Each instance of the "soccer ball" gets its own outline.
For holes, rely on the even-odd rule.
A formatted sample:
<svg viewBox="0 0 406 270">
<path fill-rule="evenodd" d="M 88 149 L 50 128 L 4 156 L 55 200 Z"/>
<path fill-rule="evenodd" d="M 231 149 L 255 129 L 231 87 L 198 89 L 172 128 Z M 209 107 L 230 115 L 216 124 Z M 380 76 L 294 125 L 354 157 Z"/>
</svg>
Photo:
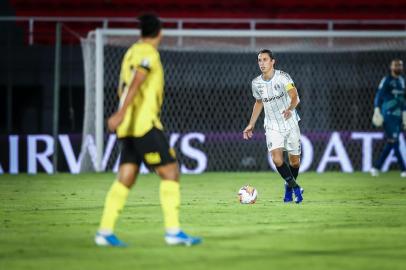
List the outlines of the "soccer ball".
<svg viewBox="0 0 406 270">
<path fill-rule="evenodd" d="M 249 185 L 246 185 L 241 188 L 240 189 L 238 193 L 239 200 L 241 204 L 253 204 L 256 202 L 258 193 L 257 194 L 257 190 L 254 187 Z"/>
</svg>

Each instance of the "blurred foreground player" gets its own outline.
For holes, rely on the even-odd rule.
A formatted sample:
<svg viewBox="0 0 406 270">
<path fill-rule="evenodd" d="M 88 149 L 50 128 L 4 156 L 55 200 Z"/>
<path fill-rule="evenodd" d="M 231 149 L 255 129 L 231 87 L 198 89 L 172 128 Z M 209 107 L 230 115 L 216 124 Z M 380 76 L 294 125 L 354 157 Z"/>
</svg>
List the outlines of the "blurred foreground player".
<svg viewBox="0 0 406 270">
<path fill-rule="evenodd" d="M 302 195 L 303 191 L 296 181 L 299 172 L 301 148 L 300 140 L 299 117 L 295 109 L 299 102 L 299 98 L 297 90 L 289 74 L 282 71 L 274 69 L 275 60 L 270 50 L 262 50 L 258 53 L 257 61 L 262 74 L 255 78 L 252 82 L 252 89 L 253 95 L 256 101 L 253 107 L 253 111 L 248 125 L 243 132 L 244 139 L 249 140 L 253 135 L 253 131 L 256 122 L 264 107 L 265 117 L 264 125 L 266 133 L 267 148 L 279 173 L 285 181 L 285 191 L 284 202 L 293 202 L 293 192 L 295 195 L 295 202 L 299 203 L 303 201 Z M 289 162 L 289 166 L 284 160 L 284 151 L 288 151 Z"/>
<path fill-rule="evenodd" d="M 406 108 L 405 97 L 406 93 L 405 88 L 405 78 L 401 75 L 403 72 L 403 61 L 398 59 L 393 59 L 390 66 L 391 74 L 382 79 L 376 94 L 374 102 L 374 114 L 372 120 L 373 124 L 378 127 L 383 126 L 385 134 L 386 143 L 380 157 L 375 161 L 371 170 L 371 176 L 378 176 L 383 164 L 393 148 L 399 167 L 401 170 L 401 177 L 406 177 L 406 168 L 399 147 L 399 136 L 402 129 L 406 128 Z"/>
<path fill-rule="evenodd" d="M 189 246 L 201 243 L 201 239 L 189 236 L 180 229 L 179 216 L 180 198 L 179 175 L 179 169 L 174 150 L 170 147 L 164 134 L 159 115 L 161 110 L 164 92 L 164 75 L 159 53 L 157 49 L 162 37 L 161 30 L 161 23 L 155 15 L 144 15 L 140 17 L 141 39 L 130 47 L 124 56 L 121 68 L 119 90 L 120 103 L 118 111 L 108 119 L 108 126 L 111 131 L 116 131 L 121 150 L 118 178 L 111 187 L 106 197 L 103 215 L 95 239 L 96 244 L 100 246 L 125 246 L 125 244 L 116 237 L 113 231 L 118 217 L 124 206 L 128 196 L 130 188 L 134 185 L 142 162 L 155 171 L 162 180 L 160 186 L 160 198 L 166 231 L 164 239 L 168 245 L 184 244 Z"/>
</svg>

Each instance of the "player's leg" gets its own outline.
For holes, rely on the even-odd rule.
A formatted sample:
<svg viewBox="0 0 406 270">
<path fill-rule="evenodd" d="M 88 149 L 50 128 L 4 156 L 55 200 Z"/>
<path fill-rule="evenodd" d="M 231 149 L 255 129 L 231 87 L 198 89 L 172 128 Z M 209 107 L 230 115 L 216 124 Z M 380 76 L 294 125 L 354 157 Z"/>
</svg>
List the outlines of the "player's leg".
<svg viewBox="0 0 406 270">
<path fill-rule="evenodd" d="M 160 198 L 163 215 L 164 219 L 164 223 L 165 229 L 167 233 L 178 233 L 180 230 L 179 214 L 180 202 L 180 193 L 179 174 L 179 170 L 177 162 L 173 162 L 168 164 L 156 167 L 156 172 L 161 179 L 160 188 Z"/>
<path fill-rule="evenodd" d="M 289 185 L 286 179 L 294 179 L 294 178 L 288 166 L 285 164 L 283 156 L 283 150 L 282 148 L 278 148 L 271 151 L 271 156 L 277 170 L 282 177 L 285 181 L 284 188 L 285 186 L 284 202 L 292 202 L 293 200 L 293 186 Z"/>
<path fill-rule="evenodd" d="M 285 138 L 280 132 L 273 130 L 267 130 L 266 135 L 268 150 L 271 153 L 272 159 L 278 172 L 285 181 L 285 186 L 284 184 L 285 189 L 284 202 L 289 202 L 293 201 L 293 193 L 295 189 L 300 189 L 296 182 L 294 177 L 288 165 L 284 160 L 283 151 L 285 148 Z M 296 202 L 301 202 L 301 199 Z"/>
<path fill-rule="evenodd" d="M 288 164 L 284 161 L 283 154 L 283 148 L 278 148 L 271 151 L 272 159 L 275 165 L 278 172 L 285 181 L 285 193 L 284 202 L 291 202 L 293 199 L 292 194 L 293 196 L 292 191 L 294 192 L 297 198 L 296 202 L 299 203 L 304 199 L 301 196 L 300 186 L 297 184 L 293 175 L 289 168 Z M 297 192 L 298 190 L 298 194 L 296 194 Z"/>
<path fill-rule="evenodd" d="M 139 167 L 134 164 L 127 163 L 120 165 L 119 171 L 118 178 L 112 185 L 106 197 L 105 202 L 104 209 L 99 229 L 96 235 L 95 241 L 97 245 L 106 246 L 125 246 L 125 244 L 118 239 L 114 234 L 115 225 L 118 219 L 119 215 L 123 209 L 128 197 L 129 191 L 131 187 L 135 182 L 136 177 L 138 173 Z"/>
<path fill-rule="evenodd" d="M 300 154 L 293 154 L 289 153 L 288 155 L 289 159 L 289 166 L 293 176 L 295 177 L 296 183 L 297 181 L 300 165 Z M 292 198 L 292 194 L 293 192 L 295 193 L 296 201 L 302 201 L 303 199 L 303 195 L 304 189 L 301 187 L 296 190 L 292 189 L 294 188 L 289 188 L 286 184 L 285 191 L 285 198 Z"/>
<path fill-rule="evenodd" d="M 394 136 L 394 131 L 392 123 L 391 125 L 390 119 L 386 118 L 384 122 L 384 130 L 386 139 L 386 143 L 378 159 L 374 162 L 373 167 L 370 172 L 372 176 L 378 176 L 379 172 L 382 168 L 383 164 L 390 153 L 398 137 L 398 135 Z"/>
<path fill-rule="evenodd" d="M 288 152 L 289 164 L 290 169 L 295 179 L 296 180 L 297 180 L 299 172 L 300 164 L 301 146 L 300 139 L 301 135 L 299 126 L 294 127 L 289 133 L 286 141 L 286 145 L 285 147 Z"/>
<path fill-rule="evenodd" d="M 296 155 L 289 153 L 288 157 L 289 159 L 289 167 L 296 181 L 297 181 L 298 177 L 299 170 L 300 166 L 300 155 Z"/>
<path fill-rule="evenodd" d="M 271 130 L 267 129 L 266 132 L 266 137 L 267 147 L 270 154 L 277 170 L 281 176 L 285 181 L 286 185 L 285 186 L 285 197 L 284 202 L 288 202 L 290 198 L 286 198 L 286 191 L 297 186 L 297 185 L 291 171 L 290 171 L 289 167 L 284 160 L 283 151 L 285 147 L 285 139 L 284 135 L 280 132 L 275 130 Z"/>
<path fill-rule="evenodd" d="M 394 153 L 397 159 L 399 167 L 401 171 L 401 177 L 406 177 L 406 168 L 404 162 L 404 160 L 400 151 L 399 144 L 399 136 L 396 141 L 393 144 Z M 399 132 L 400 134 L 400 129 Z"/>
<path fill-rule="evenodd" d="M 395 156 L 396 156 L 400 170 L 401 170 L 401 177 L 406 177 L 406 169 L 402 155 L 399 148 L 399 141 L 396 141 L 393 146 Z"/>
<path fill-rule="evenodd" d="M 394 119 L 392 124 L 393 126 L 393 130 L 392 134 L 394 141 L 393 145 L 394 153 L 397 159 L 399 167 L 401 171 L 401 177 L 406 177 L 406 169 L 402 155 L 399 148 L 399 136 L 401 132 L 403 126 L 402 119 L 398 118 L 396 119 Z"/>
<path fill-rule="evenodd" d="M 299 170 L 300 162 L 300 155 L 293 155 L 289 153 L 288 155 L 289 161 L 289 167 L 295 180 L 297 181 L 298 174 Z M 293 201 L 293 188 L 288 186 L 289 185 L 285 184 L 285 193 L 284 202 L 289 202 Z"/>
<path fill-rule="evenodd" d="M 180 244 L 189 245 L 195 245 L 201 242 L 201 238 L 192 237 L 183 232 L 180 227 L 179 215 L 180 201 L 179 168 L 174 150 L 170 148 L 165 136 L 161 130 L 154 129 L 145 137 L 145 142 L 148 142 L 147 147 L 145 149 L 144 160 L 147 165 L 155 168 L 155 171 L 161 179 L 160 190 L 160 200 L 164 219 L 165 231 L 166 231 L 165 238 L 166 243 L 172 245 Z M 155 153 L 152 156 L 151 153 Z"/>
<path fill-rule="evenodd" d="M 272 159 L 275 165 L 277 170 L 281 176 L 285 181 L 285 191 L 284 202 L 291 202 L 293 199 L 293 192 L 297 193 L 297 197 L 296 202 L 300 203 L 303 199 L 301 195 L 300 186 L 296 183 L 295 178 L 292 173 L 288 165 L 284 160 L 283 151 L 289 145 L 285 145 L 285 142 L 289 139 L 289 135 L 291 132 L 284 134 L 278 131 L 272 130 L 266 130 L 266 136 L 268 151 L 272 154 Z M 300 151 L 300 148 L 297 150 Z"/>
<path fill-rule="evenodd" d="M 129 191 L 135 182 L 139 171 L 140 158 L 136 155 L 133 139 L 128 138 L 126 139 L 120 140 L 121 152 L 120 165 L 117 179 L 115 180 L 106 196 L 104 208 L 99 229 L 96 235 L 95 240 L 96 244 L 102 246 L 125 246 L 125 244 L 118 239 L 114 234 L 114 229 L 120 213 L 123 209 L 128 197 Z"/>
<path fill-rule="evenodd" d="M 371 175 L 374 176 L 378 176 L 379 174 L 379 172 L 382 168 L 383 164 L 390 153 L 394 145 L 394 141 L 390 139 L 388 140 L 387 140 L 385 145 L 378 159 L 374 162 L 373 167 L 371 170 Z"/>
<path fill-rule="evenodd" d="M 297 183 L 300 165 L 301 146 L 300 139 L 301 135 L 299 126 L 297 126 L 291 130 L 287 136 L 286 144 L 285 148 L 288 152 L 289 164 L 290 169 Z M 296 202 L 299 202 L 303 200 L 303 188 L 299 188 L 293 189 L 285 186 L 287 194 L 294 192 L 296 198 Z"/>
</svg>

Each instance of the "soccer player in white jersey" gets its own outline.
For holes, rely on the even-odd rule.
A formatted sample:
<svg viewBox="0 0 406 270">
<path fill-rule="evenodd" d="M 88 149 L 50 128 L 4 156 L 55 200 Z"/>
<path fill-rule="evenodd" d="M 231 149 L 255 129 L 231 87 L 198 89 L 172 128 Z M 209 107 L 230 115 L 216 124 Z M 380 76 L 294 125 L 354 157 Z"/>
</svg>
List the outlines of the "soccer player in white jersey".
<svg viewBox="0 0 406 270">
<path fill-rule="evenodd" d="M 285 191 L 284 202 L 293 202 L 293 194 L 295 194 L 295 202 L 299 203 L 303 201 L 303 191 L 296 181 L 299 172 L 301 148 L 300 139 L 300 131 L 298 123 L 300 119 L 295 109 L 299 103 L 299 98 L 297 90 L 289 74 L 282 71 L 274 69 L 275 60 L 270 50 L 265 49 L 258 52 L 258 64 L 262 74 L 252 81 L 252 90 L 254 98 L 256 99 L 248 126 L 243 130 L 243 137 L 247 140 L 252 138 L 255 124 L 263 108 L 265 112 L 264 129 L 265 127 L 267 148 L 279 173 L 285 181 Z M 289 166 L 284 160 L 284 151 L 288 151 L 289 162 Z"/>
</svg>

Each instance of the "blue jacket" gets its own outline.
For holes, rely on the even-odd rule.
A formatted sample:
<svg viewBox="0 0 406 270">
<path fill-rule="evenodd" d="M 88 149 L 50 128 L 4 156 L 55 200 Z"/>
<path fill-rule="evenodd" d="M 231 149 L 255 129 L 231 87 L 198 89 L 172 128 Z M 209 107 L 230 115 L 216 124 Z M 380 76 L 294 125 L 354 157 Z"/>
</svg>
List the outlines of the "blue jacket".
<svg viewBox="0 0 406 270">
<path fill-rule="evenodd" d="M 402 111 L 406 111 L 406 106 L 405 97 L 406 93 L 405 86 L 405 80 L 403 76 L 399 76 L 398 78 L 394 78 L 390 74 L 382 79 L 377 91 L 374 102 L 374 107 L 379 107 L 384 118 L 388 116 L 402 117 Z"/>
</svg>

